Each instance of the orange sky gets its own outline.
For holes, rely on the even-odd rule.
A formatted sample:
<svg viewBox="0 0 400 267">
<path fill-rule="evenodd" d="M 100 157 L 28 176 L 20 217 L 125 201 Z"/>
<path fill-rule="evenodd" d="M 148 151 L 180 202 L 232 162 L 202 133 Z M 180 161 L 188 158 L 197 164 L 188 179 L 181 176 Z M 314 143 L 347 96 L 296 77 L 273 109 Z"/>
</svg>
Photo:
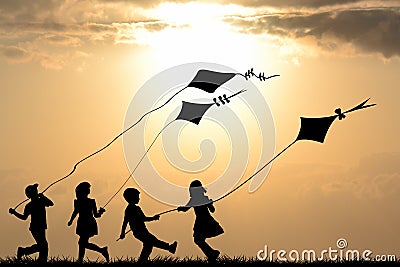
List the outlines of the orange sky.
<svg viewBox="0 0 400 267">
<path fill-rule="evenodd" d="M 300 141 L 275 162 L 268 177 L 259 190 L 251 194 L 244 188 L 216 205 L 215 217 L 226 233 L 209 242 L 228 256 L 254 256 L 265 244 L 275 249 L 298 249 L 311 248 L 321 250 L 334 245 L 339 237 L 346 238 L 351 248 L 370 249 L 377 254 L 400 254 L 399 231 L 400 215 L 396 212 L 400 194 L 400 146 L 397 139 L 400 134 L 398 92 L 400 62 L 399 31 L 400 2 L 363 0 L 333 1 L 242 1 L 175 1 L 64 1 L 25 1 L 8 0 L 0 2 L 0 110 L 2 125 L 0 136 L 1 230 L 0 257 L 13 256 L 18 246 L 33 243 L 27 224 L 9 215 L 8 210 L 24 198 L 24 187 L 37 181 L 41 189 L 70 171 L 75 162 L 104 145 L 122 130 L 126 111 L 137 90 L 150 78 L 169 67 L 192 62 L 210 62 L 224 65 L 242 72 L 250 68 L 281 76 L 265 83 L 253 81 L 270 106 L 275 123 L 277 152 L 297 137 L 300 116 L 313 117 L 332 115 L 336 108 L 348 109 L 370 97 L 376 107 L 350 114 L 345 120 L 334 123 L 324 144 Z M 49 190 L 47 194 L 56 204 L 48 210 L 50 256 L 77 256 L 77 238 L 74 227 L 68 229 L 67 222 L 72 211 L 75 187 L 82 179 L 92 183 L 92 196 L 101 205 L 110 197 L 129 174 L 124 158 L 122 142 L 120 139 L 104 152 L 83 163 L 69 179 Z M 112 257 L 139 256 L 141 244 L 131 237 L 117 243 L 125 203 L 120 195 L 107 208 L 107 212 L 98 221 L 100 232 L 93 240 L 100 245 L 108 245 Z M 171 213 L 148 225 L 151 231 L 167 242 L 178 240 L 178 257 L 203 255 L 192 241 L 193 214 Z M 142 193 L 141 205 L 146 214 L 151 215 L 171 208 Z M 217 153 L 218 162 L 223 163 L 227 153 Z M 167 255 L 155 248 L 152 255 Z M 128 185 L 138 187 L 131 180 Z M 88 253 L 93 260 L 97 255 Z"/>
</svg>

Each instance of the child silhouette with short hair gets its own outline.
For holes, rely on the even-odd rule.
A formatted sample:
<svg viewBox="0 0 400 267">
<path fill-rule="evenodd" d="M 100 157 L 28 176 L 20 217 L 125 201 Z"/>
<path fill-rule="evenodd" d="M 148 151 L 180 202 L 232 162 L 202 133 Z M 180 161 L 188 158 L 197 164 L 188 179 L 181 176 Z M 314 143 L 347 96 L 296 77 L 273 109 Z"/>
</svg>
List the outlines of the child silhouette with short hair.
<svg viewBox="0 0 400 267">
<path fill-rule="evenodd" d="M 145 222 L 159 220 L 159 215 L 151 217 L 146 217 L 141 208 L 137 205 L 140 199 L 139 195 L 140 193 L 137 189 L 133 188 L 128 188 L 124 191 L 123 195 L 128 204 L 125 210 L 124 218 L 121 231 L 120 239 L 125 239 L 125 231 L 129 222 L 129 225 L 135 238 L 139 240 L 143 243 L 143 247 L 139 257 L 139 261 L 147 261 L 152 251 L 153 247 L 161 248 L 168 251 L 173 254 L 175 253 L 177 247 L 177 243 L 176 241 L 170 244 L 160 240 L 148 231 L 145 225 Z"/>
<path fill-rule="evenodd" d="M 38 193 L 38 184 L 34 184 L 26 187 L 25 192 L 26 196 L 30 199 L 30 202 L 25 206 L 23 214 L 18 213 L 15 209 L 11 208 L 9 209 L 9 213 L 13 214 L 13 215 L 22 220 L 26 220 L 31 215 L 31 220 L 29 229 L 32 235 L 36 242 L 37 243 L 29 247 L 18 247 L 17 252 L 17 260 L 21 259 L 22 256 L 26 255 L 30 255 L 34 253 L 39 252 L 38 261 L 43 262 L 47 262 L 48 252 L 48 243 L 46 239 L 46 231 L 47 227 L 46 216 L 46 208 L 55 205 L 52 201 L 41 193 Z"/>
<path fill-rule="evenodd" d="M 75 217 L 79 215 L 77 222 L 76 233 L 80 237 L 78 243 L 79 248 L 78 257 L 78 262 L 83 262 L 84 257 L 86 248 L 100 253 L 103 255 L 107 262 L 109 262 L 109 255 L 107 246 L 101 248 L 97 245 L 89 242 L 89 238 L 94 236 L 98 234 L 98 230 L 97 223 L 95 218 L 100 218 L 105 211 L 105 209 L 101 208 L 97 211 L 97 208 L 95 200 L 88 197 L 90 190 L 91 185 L 87 182 L 82 182 L 77 185 L 75 190 L 76 194 L 76 198 L 74 201 L 74 209 L 70 219 L 67 226 L 71 226 L 75 218 Z"/>
<path fill-rule="evenodd" d="M 211 216 L 210 211 L 212 214 L 215 210 L 215 207 L 213 205 L 213 201 L 205 195 L 206 191 L 199 180 L 195 180 L 191 182 L 189 189 L 190 195 L 190 199 L 188 203 L 184 206 L 178 207 L 178 211 L 186 212 L 192 207 L 193 207 L 196 217 L 193 230 L 194 230 L 193 235 L 195 244 L 198 246 L 207 257 L 209 261 L 215 261 L 218 257 L 220 253 L 218 250 L 213 249 L 210 245 L 206 243 L 206 238 L 215 237 L 224 233 L 224 231 L 217 221 Z"/>
</svg>

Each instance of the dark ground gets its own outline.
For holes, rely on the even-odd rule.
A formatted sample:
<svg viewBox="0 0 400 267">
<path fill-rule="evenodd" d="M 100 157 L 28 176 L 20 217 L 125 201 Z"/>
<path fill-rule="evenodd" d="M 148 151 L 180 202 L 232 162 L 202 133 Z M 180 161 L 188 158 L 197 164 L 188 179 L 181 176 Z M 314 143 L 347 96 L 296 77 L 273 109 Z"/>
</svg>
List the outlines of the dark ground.
<svg viewBox="0 0 400 267">
<path fill-rule="evenodd" d="M 116 258 L 111 260 L 109 264 L 101 260 L 84 261 L 83 265 L 97 266 L 161 266 L 165 267 L 170 266 L 211 266 L 215 265 L 224 266 L 235 266 L 239 265 L 244 266 L 279 266 L 291 264 L 296 265 L 319 266 L 323 264 L 331 265 L 344 263 L 354 265 L 352 266 L 362 265 L 364 266 L 378 263 L 386 265 L 398 265 L 400 261 L 392 262 L 379 262 L 357 261 L 348 261 L 344 262 L 334 261 L 299 262 L 295 263 L 291 262 L 278 262 L 260 261 L 255 258 L 237 257 L 232 258 L 226 257 L 221 257 L 214 263 L 210 264 L 205 259 L 197 258 L 180 258 L 161 257 L 152 259 L 145 263 L 138 263 L 136 258 Z M 28 265 L 43 266 L 57 265 L 66 266 L 75 266 L 82 265 L 74 262 L 72 258 L 50 258 L 48 263 L 37 263 L 34 258 L 25 258 L 19 262 L 15 257 L 8 257 L 10 258 L 0 259 L 0 265 L 21 266 L 30 266 Z"/>
</svg>

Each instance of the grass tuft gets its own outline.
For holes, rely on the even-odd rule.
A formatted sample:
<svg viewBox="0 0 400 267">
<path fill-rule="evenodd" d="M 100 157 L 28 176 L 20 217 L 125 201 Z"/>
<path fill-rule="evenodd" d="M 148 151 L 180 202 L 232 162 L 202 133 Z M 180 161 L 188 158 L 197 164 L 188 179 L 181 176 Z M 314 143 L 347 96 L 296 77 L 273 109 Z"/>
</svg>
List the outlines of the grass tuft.
<svg viewBox="0 0 400 267">
<path fill-rule="evenodd" d="M 233 266 L 241 265 L 254 266 L 280 266 L 290 264 L 295 264 L 292 262 L 278 262 L 260 261 L 253 257 L 237 256 L 231 257 L 223 255 L 216 262 L 209 264 L 205 258 L 195 257 L 184 257 L 184 258 L 156 256 L 145 263 L 146 264 L 138 262 L 136 258 L 130 258 L 116 257 L 112 259 L 107 263 L 103 260 L 98 258 L 94 260 L 86 260 L 82 263 L 77 263 L 74 258 L 62 256 L 49 258 L 48 263 L 41 263 L 36 261 L 36 258 L 29 257 L 25 257 L 21 260 L 17 260 L 16 257 L 12 257 L 0 258 L 0 265 L 24 266 L 35 265 L 39 266 L 58 265 L 64 266 L 91 265 L 91 266 L 95 265 L 130 266 L 154 266 L 152 267 L 160 266 L 164 267 L 173 266 L 212 266 L 216 265 Z M 296 265 L 306 265 L 337 264 L 344 263 L 354 265 L 365 265 L 377 263 L 387 265 L 398 265 L 400 261 L 390 262 L 357 261 L 336 261 L 322 260 L 324 261 L 308 262 L 297 262 Z"/>
</svg>

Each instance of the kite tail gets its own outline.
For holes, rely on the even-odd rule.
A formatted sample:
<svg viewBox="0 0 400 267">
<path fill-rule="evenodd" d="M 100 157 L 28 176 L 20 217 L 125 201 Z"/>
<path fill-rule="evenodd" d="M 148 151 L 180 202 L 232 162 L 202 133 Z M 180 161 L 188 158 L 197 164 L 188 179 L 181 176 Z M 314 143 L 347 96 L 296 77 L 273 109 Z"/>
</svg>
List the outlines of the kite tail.
<svg viewBox="0 0 400 267">
<path fill-rule="evenodd" d="M 260 72 L 258 75 L 254 73 L 254 69 L 252 67 L 251 69 L 245 72 L 245 74 L 240 73 L 236 73 L 236 74 L 241 76 L 245 78 L 247 80 L 251 78 L 251 77 L 255 77 L 259 79 L 261 81 L 266 81 L 266 80 L 271 78 L 281 76 L 277 74 L 269 76 L 266 77 L 264 73 L 265 72 Z"/>
<path fill-rule="evenodd" d="M 171 100 L 185 89 L 188 87 L 186 86 L 178 91 L 163 104 L 162 105 L 147 112 L 143 115 L 137 121 L 122 132 L 115 137 L 107 144 L 100 149 L 87 156 L 76 163 L 70 173 L 69 173 L 65 176 L 53 182 L 45 188 L 42 192 L 43 193 L 44 193 L 50 188 L 54 185 L 62 181 L 70 176 L 74 173 L 77 168 L 79 164 L 97 154 L 109 147 L 109 146 L 125 133 L 134 127 L 145 117 L 151 113 L 160 109 L 169 103 Z M 16 209 L 21 205 L 30 199 L 25 199 L 25 200 L 19 203 L 14 209 Z"/>
<path fill-rule="evenodd" d="M 120 187 L 110 198 L 104 205 L 103 208 L 105 208 L 116 196 L 122 189 L 133 175 L 136 170 L 139 166 L 143 160 L 154 144 L 163 131 L 171 124 L 175 121 L 175 120 L 170 122 L 161 129 L 161 130 L 156 136 L 152 142 L 149 147 L 143 155 L 133 170 L 124 182 Z"/>
</svg>

